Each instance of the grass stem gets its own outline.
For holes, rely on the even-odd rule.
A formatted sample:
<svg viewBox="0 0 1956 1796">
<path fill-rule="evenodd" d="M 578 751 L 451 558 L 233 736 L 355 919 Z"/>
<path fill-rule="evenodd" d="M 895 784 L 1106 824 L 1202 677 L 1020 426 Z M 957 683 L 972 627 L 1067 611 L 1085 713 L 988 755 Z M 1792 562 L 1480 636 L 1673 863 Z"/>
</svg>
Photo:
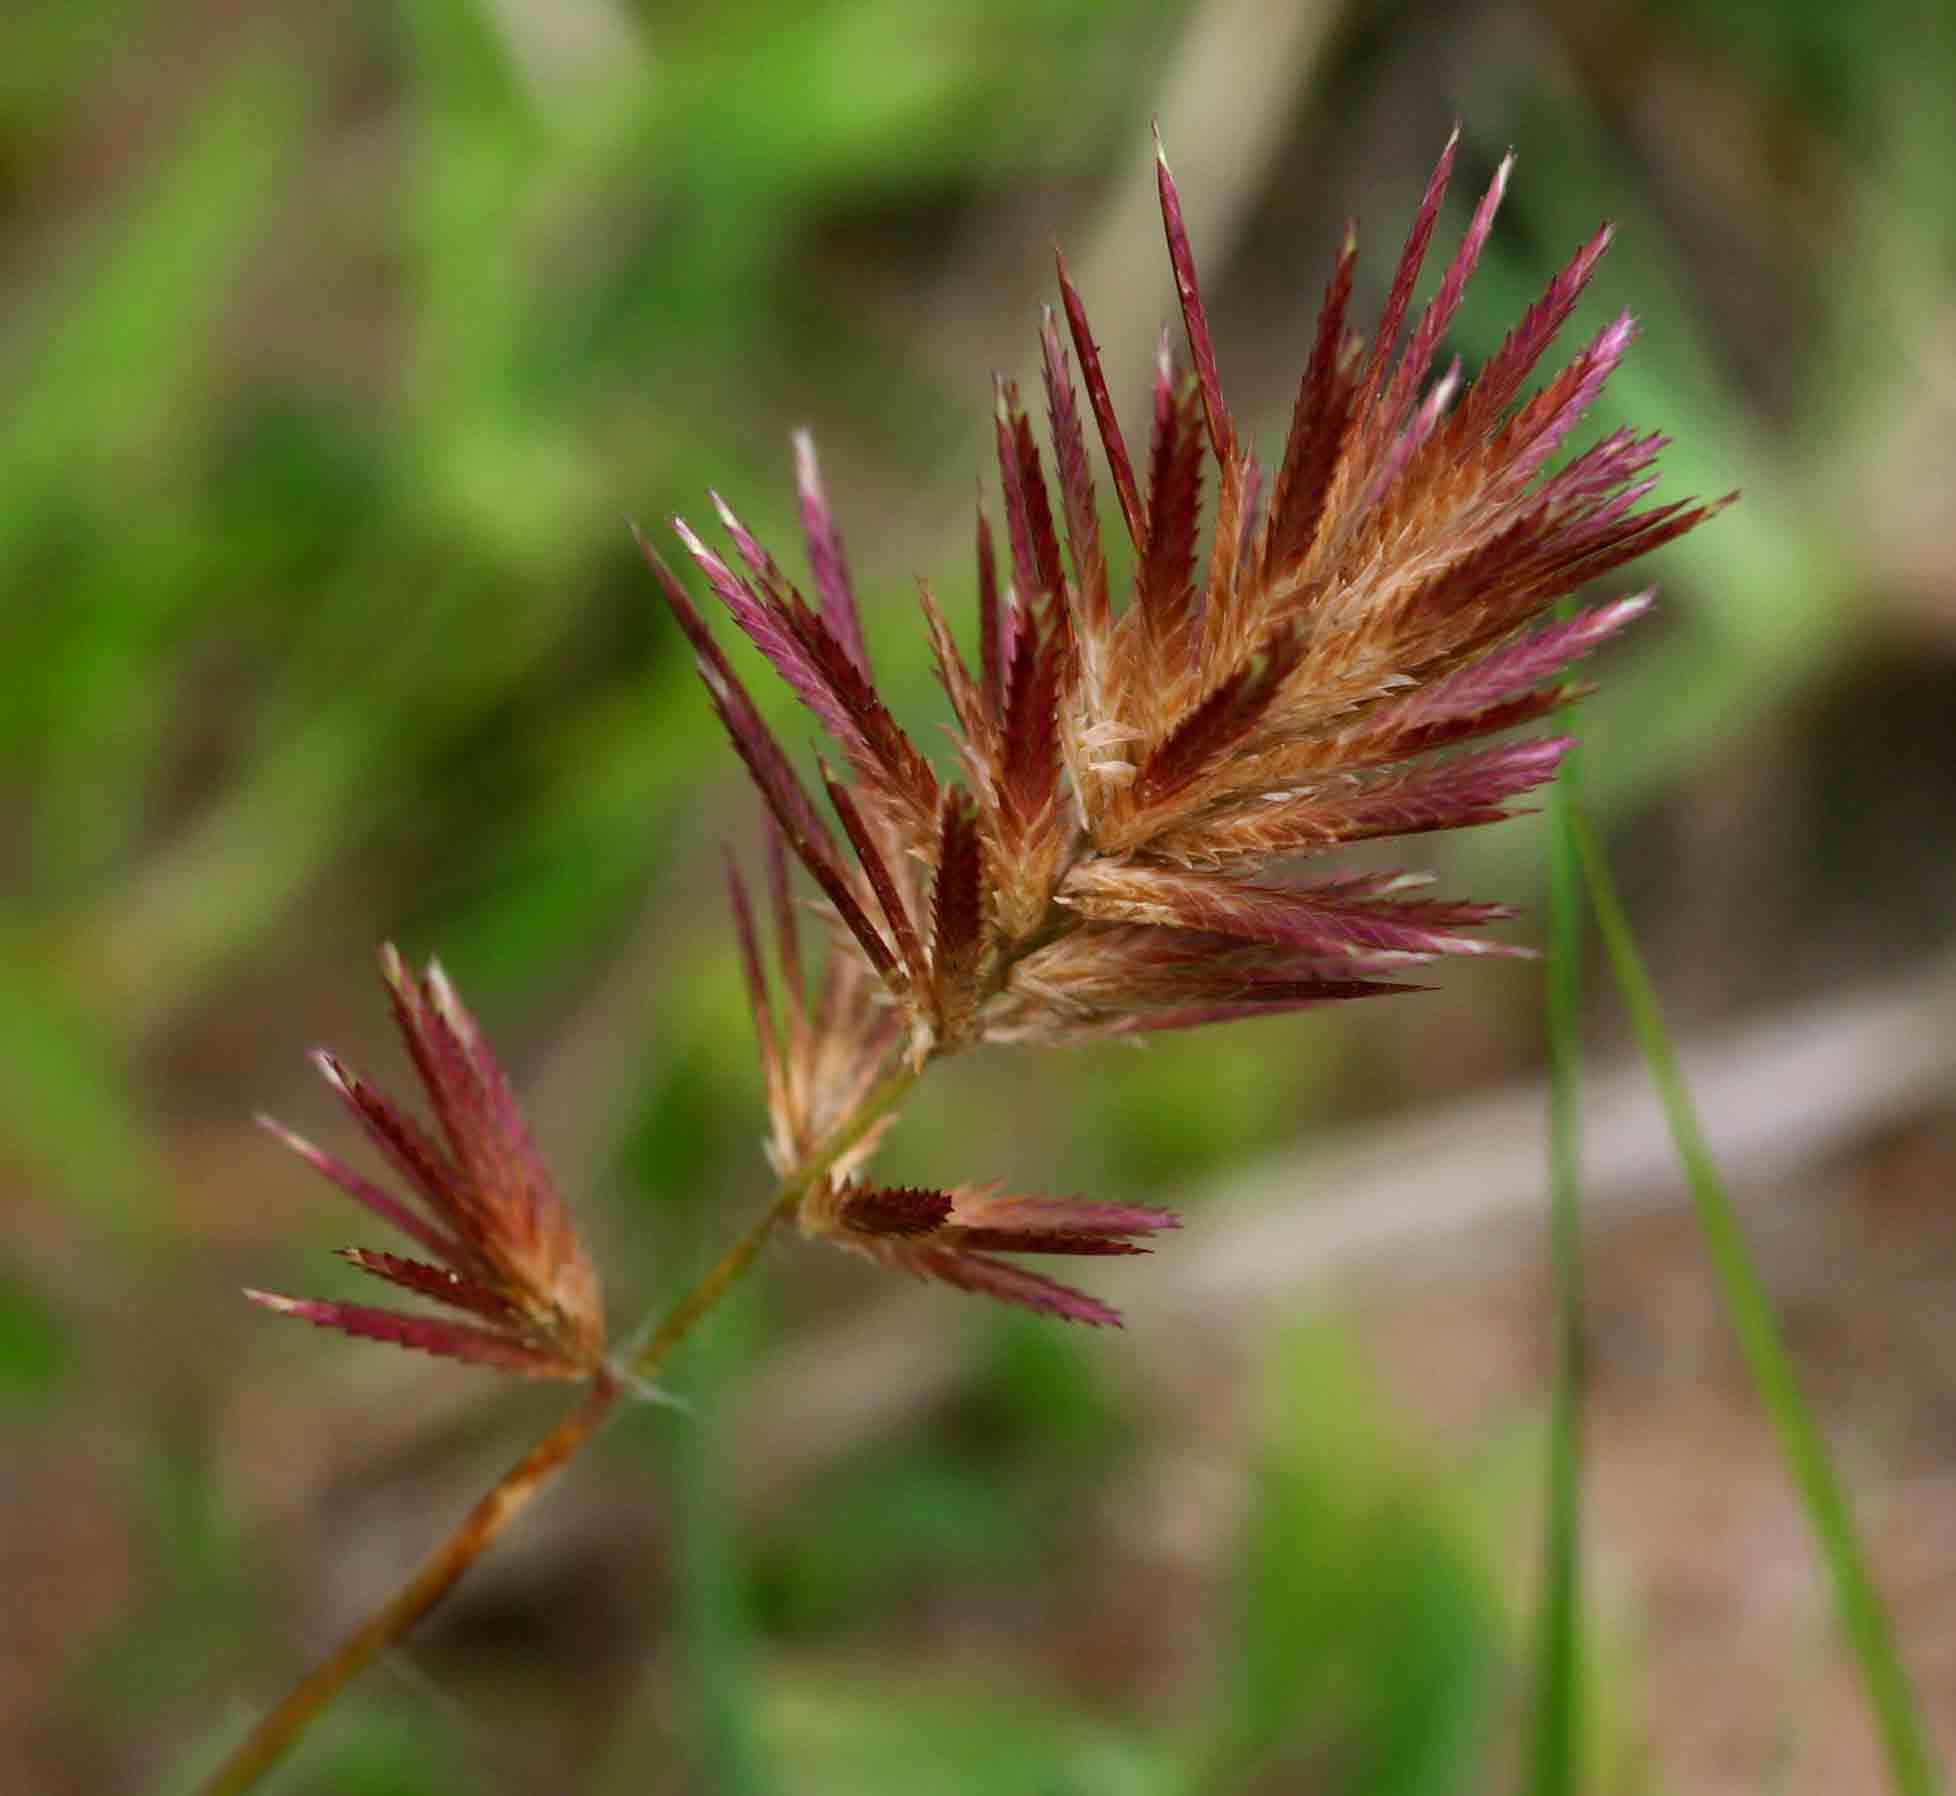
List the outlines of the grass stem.
<svg viewBox="0 0 1956 1796">
<path fill-rule="evenodd" d="M 580 1402 L 475 1505 L 458 1528 L 432 1552 L 406 1584 L 287 1693 L 201 1787 L 201 1796 L 237 1796 L 257 1783 L 350 1682 L 439 1603 L 480 1556 L 611 1415 L 622 1388 L 609 1376 L 593 1381 Z"/>
<path fill-rule="evenodd" d="M 1578 805 L 1572 819 L 1583 872 L 1608 960 L 1664 1108 L 1734 1330 L 1772 1423 L 1832 1582 L 1838 1612 L 1876 1721 L 1892 1789 L 1900 1796 L 1939 1796 L 1946 1786 L 1850 1508 L 1848 1496 L 1805 1395 L 1727 1190 L 1709 1149 L 1651 982 L 1636 946 L 1595 828 Z"/>
<path fill-rule="evenodd" d="M 1584 903 L 1575 818 L 1580 801 L 1580 750 L 1566 756 L 1549 799 L 1548 938 L 1545 1026 L 1549 1071 L 1549 1155 L 1551 1239 L 1556 1301 L 1556 1367 L 1551 1407 L 1540 1604 L 1537 1620 L 1532 1760 L 1529 1787 L 1535 1796 L 1572 1796 L 1579 1787 L 1583 1751 L 1581 1522 L 1585 1356 L 1579 1169 L 1581 952 Z"/>
</svg>

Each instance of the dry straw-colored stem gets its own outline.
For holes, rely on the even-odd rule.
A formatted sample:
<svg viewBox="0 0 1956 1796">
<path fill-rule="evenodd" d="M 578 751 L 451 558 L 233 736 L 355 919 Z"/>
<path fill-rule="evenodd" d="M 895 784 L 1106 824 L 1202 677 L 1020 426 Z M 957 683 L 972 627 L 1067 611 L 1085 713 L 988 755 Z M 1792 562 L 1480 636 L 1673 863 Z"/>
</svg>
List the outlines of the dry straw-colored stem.
<svg viewBox="0 0 1956 1796">
<path fill-rule="evenodd" d="M 235 1796 L 254 1787 L 346 1686 L 433 1609 L 551 1479 L 577 1454 L 608 1420 L 628 1386 L 608 1371 L 594 1380 L 582 1398 L 475 1506 L 402 1587 L 288 1692 L 201 1786 L 200 1796 Z M 637 1381 L 653 1378 L 671 1351 L 749 1269 L 774 1228 L 792 1218 L 805 1195 L 913 1087 L 922 1069 L 900 1064 L 872 1089 L 862 1103 L 781 1186 L 763 1214 L 695 1286 L 675 1304 L 630 1362 L 629 1375 Z"/>
<path fill-rule="evenodd" d="M 581 1401 L 473 1507 L 460 1525 L 426 1560 L 406 1584 L 303 1679 L 259 1723 L 203 1787 L 203 1796 L 235 1796 L 256 1784 L 348 1683 L 440 1602 L 462 1575 L 607 1419 L 623 1388 L 607 1375 L 593 1382 Z"/>
</svg>

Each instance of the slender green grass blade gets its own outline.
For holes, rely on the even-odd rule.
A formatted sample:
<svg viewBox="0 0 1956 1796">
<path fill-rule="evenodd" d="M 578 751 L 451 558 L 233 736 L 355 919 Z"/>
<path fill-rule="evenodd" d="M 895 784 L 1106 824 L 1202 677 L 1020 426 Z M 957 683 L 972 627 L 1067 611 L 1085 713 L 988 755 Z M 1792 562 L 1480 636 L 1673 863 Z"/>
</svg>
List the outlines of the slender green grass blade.
<svg viewBox="0 0 1956 1796">
<path fill-rule="evenodd" d="M 1706 1143 L 1655 993 L 1631 933 L 1594 825 L 1578 805 L 1572 819 L 1583 872 L 1608 960 L 1665 1110 L 1735 1332 L 1768 1412 L 1834 1587 L 1836 1603 L 1878 1726 L 1892 1787 L 1901 1796 L 1938 1796 L 1946 1784 L 1929 1742 L 1919 1703 L 1901 1659 L 1841 1480 L 1803 1391 L 1727 1190 Z"/>
<path fill-rule="evenodd" d="M 1549 1066 L 1551 1238 L 1556 1292 L 1557 1364 L 1552 1398 L 1543 1548 L 1543 1580 L 1537 1623 L 1530 1789 L 1538 1796 L 1570 1796 L 1579 1787 L 1583 1747 L 1580 1517 L 1582 1501 L 1584 1361 L 1583 1292 L 1579 1191 L 1581 946 L 1584 915 L 1581 862 L 1574 821 L 1580 800 L 1579 748 L 1567 756 L 1549 800 L 1548 935 L 1545 1028 Z"/>
</svg>

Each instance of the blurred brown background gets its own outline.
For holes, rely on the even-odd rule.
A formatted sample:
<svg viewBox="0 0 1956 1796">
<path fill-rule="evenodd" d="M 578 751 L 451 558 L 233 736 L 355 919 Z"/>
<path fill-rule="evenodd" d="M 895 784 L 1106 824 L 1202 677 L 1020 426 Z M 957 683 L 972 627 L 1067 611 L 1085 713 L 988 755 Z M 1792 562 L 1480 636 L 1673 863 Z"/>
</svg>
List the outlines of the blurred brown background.
<svg viewBox="0 0 1956 1796">
<path fill-rule="evenodd" d="M 761 1108 L 714 863 L 723 836 L 751 850 L 758 819 L 625 532 L 723 489 L 770 542 L 790 537 L 789 430 L 813 424 L 899 710 L 923 738 L 938 711 L 908 585 L 922 571 L 961 617 L 992 367 L 1029 375 L 1052 241 L 1063 239 L 1129 416 L 1173 294 L 1152 208 L 1151 116 L 1175 160 L 1235 405 L 1277 437 L 1343 219 L 1360 215 L 1369 313 L 1450 122 L 1465 122 L 1464 172 L 1443 237 L 1510 144 L 1520 169 L 1456 337 L 1471 366 L 1600 216 L 1622 224 L 1576 329 L 1632 305 L 1645 333 L 1582 440 L 1625 420 L 1672 433 L 1664 490 L 1746 497 L 1651 568 L 1665 595 L 1586 711 L 1587 776 L 1708 1118 L 1859 1505 L 1936 1728 L 1956 1746 L 1954 1234 L 1956 646 L 1956 30 L 1945 7 L 1755 0 L 1650 5 L 838 0 L 407 0 L 395 7 L 27 0 L 0 23 L 0 1555 L 0 1790 L 179 1789 L 427 1547 L 551 1412 L 553 1396 L 310 1333 L 249 1310 L 238 1285 L 332 1290 L 351 1212 L 251 1128 L 257 1108 L 345 1145 L 301 1050 L 320 1041 L 393 1078 L 371 944 L 439 951 L 506 1048 L 627 1320 L 687 1283 L 762 1198 Z M 630 1418 L 414 1641 L 345 1700 L 273 1787 L 298 1792 L 1449 1792 L 1511 1787 L 1524 1702 L 1552 1325 L 1543 1200 L 1539 969 L 1467 965 L 1421 1000 L 1123 1050 L 964 1059 L 927 1088 L 886 1152 L 890 1173 L 1178 1203 L 1189 1225 L 1164 1253 L 1098 1281 L 1130 1314 L 1118 1340 L 1016 1319 L 787 1243 L 672 1373 L 691 1410 Z M 1590 1121 L 1593 1789 L 1841 1793 L 1880 1784 L 1798 1511 L 1733 1348 L 1656 1114 L 1596 972 Z M 1539 906 L 1542 834 L 1523 820 L 1450 853 L 1451 887 Z"/>
</svg>

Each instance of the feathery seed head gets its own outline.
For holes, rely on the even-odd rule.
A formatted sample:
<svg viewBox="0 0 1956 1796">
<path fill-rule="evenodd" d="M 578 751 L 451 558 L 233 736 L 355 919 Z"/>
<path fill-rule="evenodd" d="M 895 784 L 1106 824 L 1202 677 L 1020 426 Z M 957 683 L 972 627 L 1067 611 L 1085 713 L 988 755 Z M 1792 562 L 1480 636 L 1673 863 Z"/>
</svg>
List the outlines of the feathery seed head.
<svg viewBox="0 0 1956 1796">
<path fill-rule="evenodd" d="M 1592 236 L 1464 389 L 1457 361 L 1434 378 L 1435 358 L 1487 239 L 1513 163 L 1503 160 L 1423 313 L 1411 303 L 1453 167 L 1457 133 L 1430 180 L 1369 347 L 1348 326 L 1357 240 L 1348 234 L 1327 287 L 1282 452 L 1267 471 L 1227 408 L 1180 198 L 1158 144 L 1157 183 L 1191 365 L 1183 369 L 1163 335 L 1144 459 L 1129 455 L 1081 299 L 1060 259 L 1061 313 L 1043 316 L 1040 348 L 1053 484 L 1016 384 L 998 380 L 993 399 L 1004 530 L 978 511 L 976 665 L 966 660 L 927 585 L 920 603 L 954 719 L 964 784 L 944 786 L 878 697 L 839 537 L 807 435 L 796 436 L 797 477 L 817 601 L 811 605 L 717 497 L 738 568 L 677 525 L 718 599 L 834 737 L 851 781 L 822 773 L 847 852 L 793 770 L 676 577 L 644 546 L 719 711 L 786 841 L 814 877 L 839 940 L 903 1022 L 916 1060 L 976 1039 L 1067 1039 L 1186 1026 L 1407 989 L 1396 973 L 1438 955 L 1510 952 L 1473 932 L 1506 912 L 1412 895 L 1404 875 L 1304 878 L 1297 865 L 1345 843 L 1488 823 L 1554 774 L 1568 738 L 1528 738 L 1472 747 L 1580 696 L 1564 672 L 1648 607 L 1647 593 L 1547 622 L 1554 601 L 1694 527 L 1718 507 L 1675 503 L 1641 509 L 1664 438 L 1621 431 L 1543 475 L 1632 340 L 1632 320 L 1621 315 L 1532 395 L 1523 389 L 1583 291 L 1611 233 Z M 1136 563 L 1132 594 L 1114 604 L 1084 429 L 1091 415 Z"/>
<path fill-rule="evenodd" d="M 1096 1298 L 996 1255 L 1000 1253 L 1087 1256 L 1131 1255 L 1150 1251 L 1138 1242 L 1179 1225 L 1172 1212 L 1074 1199 L 1005 1195 L 995 1187 L 942 1190 L 907 1188 L 846 1188 L 830 1184 L 802 1207 L 802 1229 L 897 1270 L 1061 1319 L 1097 1326 L 1121 1326 L 1120 1313 Z"/>
<path fill-rule="evenodd" d="M 426 1262 L 363 1249 L 343 1249 L 343 1257 L 367 1273 L 472 1319 L 464 1323 L 447 1317 L 247 1291 L 254 1303 L 342 1331 L 531 1377 L 582 1379 L 595 1375 L 604 1364 L 605 1330 L 598 1280 L 489 1043 L 437 963 L 418 978 L 390 945 L 381 950 L 381 969 L 402 1035 L 439 1125 L 439 1140 L 377 1088 L 323 1051 L 314 1057 L 329 1083 L 382 1156 L 414 1192 L 416 1203 L 402 1201 L 271 1119 L 260 1119 L 269 1132 L 347 1194 L 404 1233 L 432 1258 Z"/>
</svg>

